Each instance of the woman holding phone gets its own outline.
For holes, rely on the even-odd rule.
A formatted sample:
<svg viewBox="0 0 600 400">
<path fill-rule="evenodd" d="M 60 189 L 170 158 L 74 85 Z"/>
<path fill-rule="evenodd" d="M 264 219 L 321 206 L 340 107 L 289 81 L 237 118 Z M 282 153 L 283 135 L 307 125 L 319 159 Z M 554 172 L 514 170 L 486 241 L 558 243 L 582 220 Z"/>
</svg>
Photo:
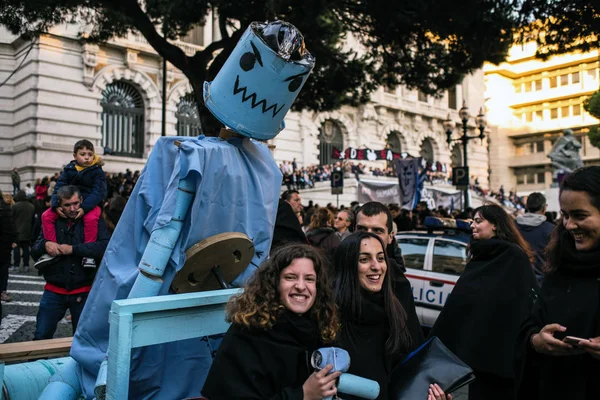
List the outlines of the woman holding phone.
<svg viewBox="0 0 600 400">
<path fill-rule="evenodd" d="M 351 360 L 349 373 L 377 381 L 381 387 L 378 399 L 386 400 L 391 396 L 388 392 L 389 380 L 392 369 L 411 351 L 417 346 L 412 339 L 406 325 L 407 315 L 401 304 L 394 294 L 385 247 L 380 237 L 372 233 L 360 231 L 347 237 L 337 249 L 334 257 L 335 299 L 339 309 L 341 325 L 337 346 L 347 350 Z M 428 400 L 451 400 L 453 396 L 447 395 L 436 385 L 431 385 L 427 396 Z M 346 400 L 356 399 L 356 397 L 343 395 Z M 427 400 L 423 398 L 409 400 Z"/>
<path fill-rule="evenodd" d="M 541 399 L 550 400 L 556 399 L 585 400 L 600 399 L 600 166 L 592 166 L 579 169 L 567 176 L 561 184 L 559 198 L 562 218 L 554 231 L 546 252 L 547 258 L 546 273 L 539 297 L 530 317 L 522 329 L 521 341 L 527 361 L 519 398 L 531 400 Z"/>
<path fill-rule="evenodd" d="M 329 365 L 320 371 L 311 373 L 310 356 L 314 350 L 335 339 L 339 326 L 337 312 L 322 259 L 318 251 L 307 245 L 293 244 L 278 248 L 249 281 L 244 292 L 231 298 L 227 306 L 227 319 L 232 323 L 219 348 L 202 390 L 203 396 L 210 400 L 276 400 L 319 400 L 336 394 L 336 379 L 340 376 L 340 372 L 329 373 L 333 366 Z"/>
<path fill-rule="evenodd" d="M 515 399 L 515 375 L 516 342 L 521 326 L 528 317 L 534 302 L 537 281 L 531 264 L 534 254 L 520 234 L 513 219 L 499 205 L 489 204 L 475 209 L 472 225 L 473 233 L 469 248 L 470 259 L 431 331 L 431 336 L 437 336 L 448 348 L 473 369 L 476 379 L 469 387 L 469 400 L 506 400 Z"/>
</svg>

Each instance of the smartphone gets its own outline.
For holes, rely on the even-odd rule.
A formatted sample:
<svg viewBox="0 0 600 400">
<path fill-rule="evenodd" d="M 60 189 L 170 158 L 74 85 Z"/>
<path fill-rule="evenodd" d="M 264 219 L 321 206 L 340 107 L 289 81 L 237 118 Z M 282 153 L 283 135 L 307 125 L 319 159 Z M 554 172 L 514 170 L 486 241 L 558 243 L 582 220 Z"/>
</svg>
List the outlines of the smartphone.
<svg viewBox="0 0 600 400">
<path fill-rule="evenodd" d="M 589 341 L 589 339 L 581 338 L 573 336 L 567 336 L 563 338 L 562 341 L 566 343 L 574 346 L 578 346 L 579 342 L 584 341 Z"/>
</svg>

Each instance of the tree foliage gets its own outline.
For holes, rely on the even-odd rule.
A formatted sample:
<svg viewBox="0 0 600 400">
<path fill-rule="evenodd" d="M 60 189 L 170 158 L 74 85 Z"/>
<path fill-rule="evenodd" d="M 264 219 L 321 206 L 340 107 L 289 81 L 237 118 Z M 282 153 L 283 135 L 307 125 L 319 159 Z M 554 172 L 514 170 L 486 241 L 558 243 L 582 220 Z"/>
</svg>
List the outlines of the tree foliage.
<svg viewBox="0 0 600 400">
<path fill-rule="evenodd" d="M 393 86 L 403 84 L 429 94 L 436 94 L 459 83 L 465 75 L 481 67 L 486 60 L 497 64 L 504 60 L 512 41 L 512 31 L 517 19 L 516 0 L 422 0 L 409 2 L 381 0 L 305 0 L 301 2 L 289 0 L 147 0 L 141 3 L 136 0 L 4 0 L 0 6 L 0 22 L 16 34 L 37 35 L 58 24 L 77 23 L 85 27 L 85 40 L 101 42 L 134 30 L 139 31 L 159 54 L 184 73 L 194 89 L 198 104 L 202 102 L 202 83 L 214 77 L 250 22 L 280 19 L 293 23 L 304 35 L 307 47 L 317 58 L 316 67 L 295 104 L 295 108 L 323 111 L 336 109 L 344 105 L 357 106 L 368 101 L 372 92 L 381 85 Z M 190 57 L 167 40 L 183 36 L 194 27 L 205 23 L 206 16 L 212 9 L 218 16 L 218 27 L 223 38 Z M 344 44 L 348 34 L 359 40 L 361 49 L 349 49 Z"/>
<path fill-rule="evenodd" d="M 553 55 L 562 54 L 577 51 L 585 52 L 599 48 L 598 35 L 600 28 L 600 3 L 596 0 L 524 0 L 521 10 L 519 37 L 520 42 L 536 40 L 538 47 L 536 55 L 544 60 Z"/>
<path fill-rule="evenodd" d="M 589 114 L 598 119 L 600 119 L 600 91 L 598 91 L 586 100 L 584 104 L 584 108 Z M 600 133 L 598 125 L 591 127 L 588 136 L 592 145 L 600 149 Z"/>
</svg>

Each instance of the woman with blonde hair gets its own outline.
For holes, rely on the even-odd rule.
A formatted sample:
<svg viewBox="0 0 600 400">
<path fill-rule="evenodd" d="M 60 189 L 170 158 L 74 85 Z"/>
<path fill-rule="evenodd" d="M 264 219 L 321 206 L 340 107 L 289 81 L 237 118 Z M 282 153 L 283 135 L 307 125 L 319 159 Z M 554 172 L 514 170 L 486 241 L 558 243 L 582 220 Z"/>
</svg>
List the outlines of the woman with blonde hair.
<svg viewBox="0 0 600 400">
<path fill-rule="evenodd" d="M 244 292 L 231 298 L 227 306 L 227 320 L 232 323 L 219 348 L 202 390 L 202 395 L 210 400 L 259 399 L 280 399 L 319 400 L 336 394 L 335 382 L 341 373 L 335 372 L 330 374 L 331 364 L 318 372 L 311 372 L 309 361 L 313 351 L 335 340 L 339 327 L 337 311 L 322 259 L 319 252 L 307 245 L 293 244 L 278 248 L 249 281 Z"/>
<path fill-rule="evenodd" d="M 336 234 L 333 225 L 335 221 L 335 216 L 328 208 L 320 208 L 312 215 L 306 236 L 309 242 L 314 246 L 323 250 L 326 256 L 332 261 L 335 250 L 341 243 L 339 238 Z"/>
</svg>

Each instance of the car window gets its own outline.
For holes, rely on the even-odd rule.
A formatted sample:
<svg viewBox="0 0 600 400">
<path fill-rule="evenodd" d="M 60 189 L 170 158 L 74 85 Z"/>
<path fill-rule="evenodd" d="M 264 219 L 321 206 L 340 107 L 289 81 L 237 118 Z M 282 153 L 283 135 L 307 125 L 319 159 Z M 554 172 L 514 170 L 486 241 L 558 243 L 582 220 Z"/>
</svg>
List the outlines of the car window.
<svg viewBox="0 0 600 400">
<path fill-rule="evenodd" d="M 432 272 L 438 272 L 459 275 L 463 272 L 467 262 L 467 249 L 466 244 L 447 240 L 435 239 L 432 261 Z"/>
<path fill-rule="evenodd" d="M 401 249 L 404 260 L 405 266 L 406 268 L 419 269 L 423 269 L 427 247 L 430 239 L 412 238 L 401 238 L 397 240 Z"/>
</svg>

